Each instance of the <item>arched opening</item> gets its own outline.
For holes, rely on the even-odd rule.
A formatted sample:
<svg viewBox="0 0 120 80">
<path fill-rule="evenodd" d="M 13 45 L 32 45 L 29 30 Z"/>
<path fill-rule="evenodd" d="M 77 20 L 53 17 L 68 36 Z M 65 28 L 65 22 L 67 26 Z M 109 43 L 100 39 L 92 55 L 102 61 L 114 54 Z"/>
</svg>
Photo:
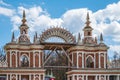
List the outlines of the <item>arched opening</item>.
<svg viewBox="0 0 120 80">
<path fill-rule="evenodd" d="M 35 56 L 35 61 L 34 64 L 35 62 L 35 67 L 39 67 L 39 55 L 37 53 Z"/>
<path fill-rule="evenodd" d="M 90 55 L 86 60 L 86 67 L 89 68 L 94 68 L 94 64 L 93 59 Z"/>
<path fill-rule="evenodd" d="M 90 34 L 92 33 L 88 32 L 88 36 L 92 35 Z"/>
<path fill-rule="evenodd" d="M 29 61 L 27 56 L 25 55 L 21 56 L 21 60 L 20 58 L 21 62 L 21 67 L 29 67 Z"/>
<path fill-rule="evenodd" d="M 64 39 L 58 36 L 51 36 L 51 37 L 45 40 L 45 42 L 51 42 L 62 43 L 66 42 Z"/>
<path fill-rule="evenodd" d="M 12 54 L 12 67 L 16 67 L 16 58 L 15 54 Z"/>
</svg>

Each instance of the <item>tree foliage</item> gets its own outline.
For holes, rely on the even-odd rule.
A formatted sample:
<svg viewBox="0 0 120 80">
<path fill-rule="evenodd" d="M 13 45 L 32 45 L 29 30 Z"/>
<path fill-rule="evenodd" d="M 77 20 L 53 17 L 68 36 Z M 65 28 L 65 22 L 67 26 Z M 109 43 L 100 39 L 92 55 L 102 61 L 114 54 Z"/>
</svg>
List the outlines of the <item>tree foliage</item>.
<svg viewBox="0 0 120 80">
<path fill-rule="evenodd" d="M 47 68 L 47 73 L 51 71 L 52 70 L 54 77 L 55 75 L 56 80 L 65 80 L 66 78 L 66 76 L 67 68 L 63 68 L 59 66 L 67 66 L 68 62 L 67 64 L 67 58 L 64 52 L 62 51 L 55 51 L 57 52 L 53 52 L 51 56 L 45 65 L 46 66 L 55 66 L 53 67 L 47 67 L 46 70 Z M 48 55 L 48 54 L 47 53 L 47 55 Z"/>
</svg>

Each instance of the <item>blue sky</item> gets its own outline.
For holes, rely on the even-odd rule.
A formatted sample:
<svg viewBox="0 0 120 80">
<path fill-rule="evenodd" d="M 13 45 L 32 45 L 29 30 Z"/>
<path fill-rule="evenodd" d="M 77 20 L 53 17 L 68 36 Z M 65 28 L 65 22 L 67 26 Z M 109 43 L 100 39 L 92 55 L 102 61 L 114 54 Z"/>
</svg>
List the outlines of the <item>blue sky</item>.
<svg viewBox="0 0 120 80">
<path fill-rule="evenodd" d="M 79 31 L 82 35 L 82 30 L 84 26 L 86 15 L 87 12 L 89 11 L 91 19 L 91 25 L 94 29 L 93 34 L 94 32 L 94 36 L 96 36 L 99 40 L 99 34 L 102 33 L 103 33 L 104 37 L 104 42 L 110 47 L 109 54 L 111 56 L 112 56 L 114 51 L 116 51 L 120 52 L 119 47 L 120 49 L 120 11 L 119 9 L 120 5 L 120 1 L 118 0 L 0 0 L 0 26 L 1 24 L 0 35 L 1 39 L 0 40 L 0 46 L 4 46 L 6 43 L 10 42 L 11 38 L 12 31 L 16 32 L 15 33 L 16 38 L 17 38 L 19 34 L 19 30 L 18 28 L 21 23 L 21 21 L 22 11 L 25 10 L 27 15 L 28 24 L 30 28 L 30 33 L 31 37 L 33 37 L 33 33 L 36 31 L 39 33 L 45 29 L 46 29 L 52 25 L 58 26 L 62 26 L 66 28 L 76 35 Z"/>
</svg>

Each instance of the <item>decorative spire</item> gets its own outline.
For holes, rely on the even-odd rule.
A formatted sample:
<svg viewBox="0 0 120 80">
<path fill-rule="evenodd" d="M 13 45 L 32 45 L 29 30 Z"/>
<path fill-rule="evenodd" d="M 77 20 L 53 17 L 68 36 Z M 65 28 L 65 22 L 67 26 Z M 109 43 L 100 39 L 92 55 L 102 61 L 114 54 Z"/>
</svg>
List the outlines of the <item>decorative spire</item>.
<svg viewBox="0 0 120 80">
<path fill-rule="evenodd" d="M 78 39 L 77 44 L 80 45 L 82 44 L 81 38 L 81 34 L 79 32 L 78 34 Z"/>
<path fill-rule="evenodd" d="M 89 12 L 87 12 L 86 23 L 86 27 L 89 27 L 91 22 L 88 20 L 90 19 L 89 16 Z"/>
<path fill-rule="evenodd" d="M 25 24 L 26 20 L 25 10 L 23 10 L 23 15 L 22 24 Z"/>
<path fill-rule="evenodd" d="M 76 36 L 74 36 L 75 42 L 76 44 Z"/>
<path fill-rule="evenodd" d="M 103 37 L 101 32 L 100 39 L 100 43 L 104 42 L 103 41 Z"/>
<path fill-rule="evenodd" d="M 15 38 L 14 33 L 13 31 L 12 36 L 11 42 L 14 42 Z"/>
<path fill-rule="evenodd" d="M 35 32 L 34 39 L 34 41 L 33 39 L 34 43 L 36 42 L 37 38 L 37 32 Z"/>
<path fill-rule="evenodd" d="M 35 34 L 34 37 L 33 41 L 35 44 L 36 39 Z"/>
<path fill-rule="evenodd" d="M 82 41 L 81 40 L 81 36 L 79 32 L 78 34 L 78 42 Z"/>
<path fill-rule="evenodd" d="M 37 39 L 37 32 L 35 32 L 35 36 Z"/>
<path fill-rule="evenodd" d="M 97 37 L 95 37 L 95 42 L 97 45 Z"/>
<path fill-rule="evenodd" d="M 22 21 L 22 23 L 20 27 L 19 26 L 20 32 L 19 41 L 18 42 L 22 44 L 29 44 L 30 43 L 30 39 L 28 34 L 28 30 L 29 28 L 25 22 L 28 20 L 26 20 L 25 9 L 23 12 L 23 17 L 21 21 Z"/>
</svg>

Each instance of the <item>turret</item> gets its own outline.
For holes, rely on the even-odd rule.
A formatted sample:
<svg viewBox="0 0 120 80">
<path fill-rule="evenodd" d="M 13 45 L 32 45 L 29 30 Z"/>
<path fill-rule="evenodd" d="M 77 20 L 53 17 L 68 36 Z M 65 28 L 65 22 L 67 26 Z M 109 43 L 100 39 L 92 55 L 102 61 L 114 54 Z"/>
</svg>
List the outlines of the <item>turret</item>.
<svg viewBox="0 0 120 80">
<path fill-rule="evenodd" d="M 23 19 L 21 20 L 22 22 L 21 26 L 19 27 L 20 31 L 20 36 L 18 42 L 18 43 L 23 44 L 29 44 L 30 42 L 30 40 L 28 34 L 28 30 L 29 28 L 26 23 L 27 20 L 26 19 L 25 11 L 23 11 Z"/>
<path fill-rule="evenodd" d="M 84 44 L 89 44 L 94 43 L 94 39 L 92 37 L 92 31 L 93 29 L 90 25 L 91 21 L 90 23 L 89 13 L 87 13 L 86 21 L 85 25 L 86 24 L 83 30 L 84 32 L 84 39 L 83 40 Z"/>
<path fill-rule="evenodd" d="M 93 29 L 90 25 L 91 22 L 89 21 L 90 17 L 89 19 L 89 13 L 87 13 L 86 21 L 85 25 L 86 23 L 86 25 L 83 30 L 84 32 L 84 37 L 87 37 L 92 36 L 92 31 Z"/>
</svg>

